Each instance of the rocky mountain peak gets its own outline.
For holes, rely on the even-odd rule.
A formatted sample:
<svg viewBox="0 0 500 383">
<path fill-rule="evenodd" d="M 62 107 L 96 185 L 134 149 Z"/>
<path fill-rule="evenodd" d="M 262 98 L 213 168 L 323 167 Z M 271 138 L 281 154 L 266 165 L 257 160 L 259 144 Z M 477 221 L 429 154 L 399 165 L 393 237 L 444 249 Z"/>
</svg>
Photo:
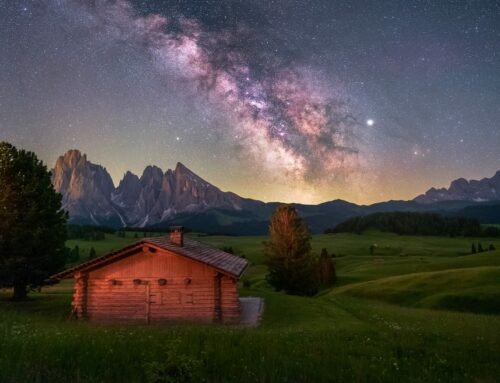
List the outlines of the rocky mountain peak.
<svg viewBox="0 0 500 383">
<path fill-rule="evenodd" d="M 84 223 L 89 224 L 97 224 L 101 223 L 94 217 L 99 216 L 109 217 L 113 215 L 113 207 L 110 201 L 111 194 L 114 190 L 114 185 L 110 175 L 102 166 L 94 164 L 88 161 L 86 155 L 77 150 L 70 150 L 63 155 L 59 157 L 52 173 L 52 180 L 55 190 L 63 195 L 63 208 L 69 212 L 70 216 L 81 216 L 85 217 Z"/>
<path fill-rule="evenodd" d="M 452 181 L 448 189 L 444 188 L 440 189 L 431 188 L 425 193 L 415 198 L 416 203 L 417 202 L 426 204 L 444 201 L 472 201 L 476 202 L 500 200 L 500 171 L 497 171 L 493 177 L 489 178 L 484 178 L 480 180 L 473 180 L 469 181 L 463 178 L 460 178 Z"/>
</svg>

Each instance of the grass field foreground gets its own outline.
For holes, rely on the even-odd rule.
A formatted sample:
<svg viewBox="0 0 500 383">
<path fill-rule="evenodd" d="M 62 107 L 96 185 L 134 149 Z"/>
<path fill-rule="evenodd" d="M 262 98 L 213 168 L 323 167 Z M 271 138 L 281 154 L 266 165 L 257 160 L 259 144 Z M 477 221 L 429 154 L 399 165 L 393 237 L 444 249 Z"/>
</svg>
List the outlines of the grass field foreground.
<svg viewBox="0 0 500 383">
<path fill-rule="evenodd" d="M 273 291 L 265 281 L 262 248 L 263 237 L 192 236 L 217 247 L 230 246 L 239 254 L 249 259 L 251 265 L 245 277 L 251 281 L 250 288 L 241 288 L 241 294 L 265 297 L 266 307 L 262 325 L 256 329 L 192 324 L 157 326 L 134 326 L 102 325 L 68 320 L 71 297 L 71 283 L 65 282 L 30 295 L 30 302 L 16 303 L 8 301 L 7 292 L 2 293 L 0 304 L 0 381 L 5 382 L 140 382 L 183 381 L 180 372 L 175 380 L 163 380 L 165 371 L 172 371 L 172 366 L 189 371 L 188 376 L 192 381 L 219 382 L 396 382 L 496 382 L 500 374 L 500 316 L 497 308 L 499 297 L 500 255 L 498 251 L 467 255 L 472 242 L 494 243 L 500 249 L 500 240 L 463 238 L 407 237 L 375 232 L 362 235 L 320 235 L 313 238 L 314 251 L 325 247 L 336 255 L 339 285 L 312 298 L 289 296 Z M 129 232 L 126 239 L 108 235 L 106 241 L 69 241 L 68 246 L 80 245 L 81 253 L 93 246 L 99 255 L 135 240 Z M 376 255 L 369 255 L 369 245 L 377 243 Z"/>
</svg>

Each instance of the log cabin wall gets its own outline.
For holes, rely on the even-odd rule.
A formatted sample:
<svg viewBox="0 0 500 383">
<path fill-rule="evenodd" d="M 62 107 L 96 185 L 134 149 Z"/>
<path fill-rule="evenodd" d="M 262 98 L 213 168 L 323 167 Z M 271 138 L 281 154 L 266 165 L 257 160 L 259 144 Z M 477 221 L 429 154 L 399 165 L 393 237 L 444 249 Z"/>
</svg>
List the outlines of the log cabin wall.
<svg viewBox="0 0 500 383">
<path fill-rule="evenodd" d="M 240 317 L 240 304 L 239 297 L 237 289 L 237 283 L 236 279 L 226 276 L 221 277 L 221 297 L 222 319 L 223 323 L 231 324 L 235 324 L 239 323 Z"/>
<path fill-rule="evenodd" d="M 211 321 L 218 319 L 215 310 L 216 300 L 215 281 L 218 273 L 214 268 L 168 251 L 155 249 L 152 253 L 149 248 L 145 247 L 137 253 L 90 272 L 87 279 L 80 276 L 76 283 L 73 306 L 81 313 L 78 317 L 87 316 L 90 320 L 111 321 L 131 321 L 145 323 L 160 321 L 181 319 Z M 237 323 L 239 319 L 239 304 L 236 281 L 228 276 L 220 275 L 220 315 L 223 323 Z"/>
<path fill-rule="evenodd" d="M 84 273 L 78 273 L 75 277 L 75 286 L 74 290 L 72 306 L 73 314 L 75 318 L 84 318 L 86 315 L 86 304 L 87 290 L 88 274 Z"/>
</svg>

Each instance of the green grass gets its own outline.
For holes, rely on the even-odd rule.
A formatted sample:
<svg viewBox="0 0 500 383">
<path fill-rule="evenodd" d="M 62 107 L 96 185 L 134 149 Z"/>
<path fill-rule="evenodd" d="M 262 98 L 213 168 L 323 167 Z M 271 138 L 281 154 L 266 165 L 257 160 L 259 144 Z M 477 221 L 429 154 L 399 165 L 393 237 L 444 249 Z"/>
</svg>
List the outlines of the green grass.
<svg viewBox="0 0 500 383">
<path fill-rule="evenodd" d="M 470 244 L 478 239 L 427 237 L 406 237 L 372 232 L 361 235 L 321 235 L 313 237 L 313 249 L 318 252 L 324 247 L 337 255 L 338 285 L 312 298 L 289 296 L 273 291 L 266 283 L 262 241 L 264 237 L 191 236 L 217 247 L 231 246 L 238 255 L 244 256 L 252 263 L 244 277 L 253 282 L 249 289 L 240 288 L 242 294 L 265 297 L 264 317 L 260 327 L 250 329 L 212 325 L 120 326 L 68 321 L 71 298 L 71 283 L 66 282 L 31 294 L 28 302 L 14 303 L 7 300 L 8 291 L 0 294 L 0 382 L 146 382 L 153 366 L 164 365 L 173 354 L 181 358 L 180 364 L 190 362 L 195 375 L 194 381 L 217 382 L 439 382 L 496 382 L 500 374 L 500 251 L 469 255 Z M 129 232 L 127 239 L 109 235 L 104 242 L 69 241 L 68 246 L 80 245 L 81 253 L 93 246 L 99 255 L 136 240 Z M 485 248 L 490 242 L 500 249 L 499 239 L 480 239 Z M 375 242 L 378 246 L 375 255 L 369 255 L 369 246 Z"/>
<path fill-rule="evenodd" d="M 344 293 L 354 296 L 385 301 L 399 305 L 484 313 L 500 314 L 500 267 L 485 266 L 442 271 L 418 273 L 386 278 L 345 286 L 334 293 Z"/>
</svg>

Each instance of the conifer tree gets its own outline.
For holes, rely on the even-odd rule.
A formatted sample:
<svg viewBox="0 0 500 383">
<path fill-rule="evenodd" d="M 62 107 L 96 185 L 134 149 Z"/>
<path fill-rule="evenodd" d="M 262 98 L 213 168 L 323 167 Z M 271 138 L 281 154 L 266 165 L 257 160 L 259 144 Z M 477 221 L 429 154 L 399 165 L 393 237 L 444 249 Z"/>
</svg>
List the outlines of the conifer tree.
<svg viewBox="0 0 500 383">
<path fill-rule="evenodd" d="M 289 205 L 281 205 L 276 210 L 271 219 L 269 227 L 269 241 L 265 243 L 265 250 L 269 273 L 267 277 L 268 282 L 277 290 L 284 290 L 287 294 L 304 295 L 314 295 L 318 290 L 317 265 L 317 261 L 311 252 L 310 235 L 304 221 L 300 218 L 296 209 Z"/>
<path fill-rule="evenodd" d="M 47 168 L 37 157 L 34 153 L 23 150 L 19 150 L 9 143 L 0 142 L 0 287 L 13 287 L 13 299 L 22 300 L 26 298 L 28 289 L 41 287 L 46 279 L 64 266 L 67 255 L 65 244 L 67 233 L 66 225 L 67 215 L 62 209 L 61 200 L 61 195 L 55 192 L 51 182 L 51 175 Z"/>
</svg>

